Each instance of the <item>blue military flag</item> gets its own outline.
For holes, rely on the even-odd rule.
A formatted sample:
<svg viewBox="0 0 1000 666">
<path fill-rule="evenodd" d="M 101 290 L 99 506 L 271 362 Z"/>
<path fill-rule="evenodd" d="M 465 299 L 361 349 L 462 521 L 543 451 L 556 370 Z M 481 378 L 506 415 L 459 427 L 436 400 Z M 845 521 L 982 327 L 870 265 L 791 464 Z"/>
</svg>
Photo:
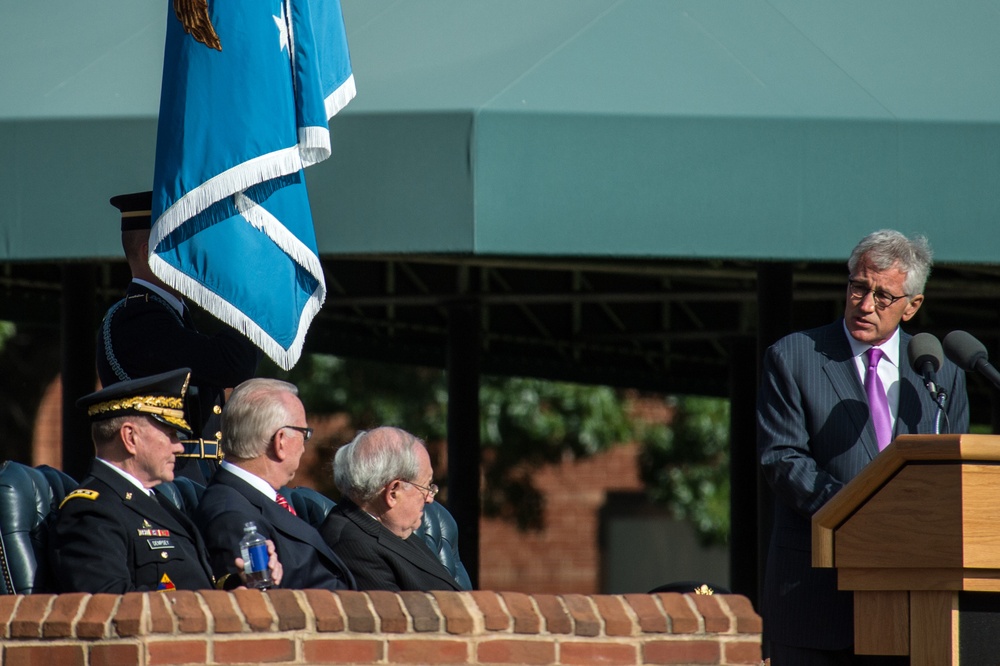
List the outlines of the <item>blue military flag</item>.
<svg viewBox="0 0 1000 666">
<path fill-rule="evenodd" d="M 326 290 L 303 173 L 305 167 L 327 158 L 332 152 L 328 120 L 354 97 L 355 89 L 339 0 L 242 0 L 235 2 L 176 0 L 168 16 L 154 178 L 149 262 L 156 276 L 225 322 L 244 333 L 282 368 L 292 368 L 300 356 L 307 328 L 325 300 Z"/>
</svg>

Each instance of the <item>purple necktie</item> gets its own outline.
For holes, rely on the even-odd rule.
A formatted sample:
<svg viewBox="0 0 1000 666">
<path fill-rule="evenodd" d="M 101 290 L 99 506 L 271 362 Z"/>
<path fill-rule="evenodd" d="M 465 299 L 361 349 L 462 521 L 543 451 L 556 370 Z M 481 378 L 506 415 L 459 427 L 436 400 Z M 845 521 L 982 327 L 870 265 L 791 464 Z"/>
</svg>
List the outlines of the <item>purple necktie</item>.
<svg viewBox="0 0 1000 666">
<path fill-rule="evenodd" d="M 878 445 L 880 451 L 890 444 L 892 439 L 892 428 L 886 393 L 877 372 L 877 366 L 883 355 L 883 350 L 873 347 L 867 353 L 868 365 L 864 383 L 872 419 L 876 434 Z"/>
</svg>

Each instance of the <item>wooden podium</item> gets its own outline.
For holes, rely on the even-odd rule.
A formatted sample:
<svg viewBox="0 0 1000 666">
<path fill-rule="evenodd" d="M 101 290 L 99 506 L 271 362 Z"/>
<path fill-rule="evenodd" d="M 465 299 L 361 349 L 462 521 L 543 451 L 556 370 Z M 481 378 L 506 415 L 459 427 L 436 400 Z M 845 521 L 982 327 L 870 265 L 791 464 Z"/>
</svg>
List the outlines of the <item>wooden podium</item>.
<svg viewBox="0 0 1000 666">
<path fill-rule="evenodd" d="M 973 636 L 973 626 L 981 633 L 981 613 L 975 623 L 960 621 L 960 599 L 970 598 L 980 605 L 1000 607 L 1000 595 L 967 595 L 971 592 L 1000 593 L 1000 435 L 901 435 L 812 517 L 813 566 L 838 568 L 838 588 L 854 591 L 856 653 L 862 654 L 910 655 L 912 666 L 960 664 L 960 634 Z M 1000 623 L 1000 613 L 986 614 L 987 622 Z M 993 637 L 995 651 L 1000 654 L 1000 633 Z"/>
</svg>

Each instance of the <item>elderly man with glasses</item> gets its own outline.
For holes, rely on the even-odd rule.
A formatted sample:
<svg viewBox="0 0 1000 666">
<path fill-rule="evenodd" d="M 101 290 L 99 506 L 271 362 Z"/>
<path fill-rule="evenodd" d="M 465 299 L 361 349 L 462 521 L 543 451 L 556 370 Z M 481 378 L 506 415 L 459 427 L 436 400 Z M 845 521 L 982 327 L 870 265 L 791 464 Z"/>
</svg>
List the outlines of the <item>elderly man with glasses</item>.
<svg viewBox="0 0 1000 666">
<path fill-rule="evenodd" d="M 323 537 L 335 552 L 345 561 L 357 580 L 359 589 L 396 591 L 461 590 L 460 585 L 415 531 L 420 527 L 426 505 L 434 501 L 439 488 L 432 482 L 433 471 L 426 447 L 420 439 L 398 428 L 383 427 L 358 434 L 354 440 L 337 451 L 334 460 L 334 482 L 344 497 L 319 528 Z"/>
<path fill-rule="evenodd" d="M 774 518 L 762 599 L 765 647 L 775 665 L 901 663 L 892 657 L 858 657 L 853 654 L 853 593 L 837 591 L 836 570 L 811 567 L 811 516 L 852 479 L 898 435 L 935 433 L 939 405 L 906 359 L 911 336 L 900 329 L 900 323 L 912 320 L 924 301 L 923 291 L 931 266 L 931 250 L 924 237 L 909 238 L 896 231 L 882 229 L 862 239 L 850 255 L 844 318 L 831 324 L 787 336 L 768 349 L 764 359 L 757 411 L 759 452 L 762 469 L 774 493 Z M 951 433 L 967 432 L 969 416 L 964 373 L 946 360 L 937 373 L 937 384 L 948 392 L 947 417 Z"/>
<path fill-rule="evenodd" d="M 275 379 L 255 378 L 242 383 L 235 388 L 222 413 L 223 450 L 225 458 L 199 503 L 195 519 L 205 538 L 216 575 L 232 570 L 232 561 L 247 522 L 255 522 L 259 533 L 273 541 L 284 570 L 281 587 L 293 589 L 355 589 L 355 583 L 349 569 L 324 541 L 316 529 L 298 516 L 279 490 L 292 481 L 312 431 L 306 424 L 305 412 L 294 385 Z"/>
</svg>

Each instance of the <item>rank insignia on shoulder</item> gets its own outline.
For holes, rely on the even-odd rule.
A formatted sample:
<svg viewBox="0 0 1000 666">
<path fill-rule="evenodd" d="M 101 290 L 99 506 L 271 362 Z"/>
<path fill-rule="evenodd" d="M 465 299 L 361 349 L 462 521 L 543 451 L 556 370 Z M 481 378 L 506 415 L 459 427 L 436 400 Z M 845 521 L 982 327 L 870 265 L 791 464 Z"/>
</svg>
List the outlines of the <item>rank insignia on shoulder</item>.
<svg viewBox="0 0 1000 666">
<path fill-rule="evenodd" d="M 77 489 L 67 495 L 62 501 L 59 506 L 60 509 L 67 501 L 77 498 L 82 498 L 94 501 L 99 497 L 99 493 L 100 492 L 88 489 Z"/>
<path fill-rule="evenodd" d="M 163 574 L 158 585 L 157 590 L 167 591 L 177 589 L 167 574 Z"/>
</svg>

